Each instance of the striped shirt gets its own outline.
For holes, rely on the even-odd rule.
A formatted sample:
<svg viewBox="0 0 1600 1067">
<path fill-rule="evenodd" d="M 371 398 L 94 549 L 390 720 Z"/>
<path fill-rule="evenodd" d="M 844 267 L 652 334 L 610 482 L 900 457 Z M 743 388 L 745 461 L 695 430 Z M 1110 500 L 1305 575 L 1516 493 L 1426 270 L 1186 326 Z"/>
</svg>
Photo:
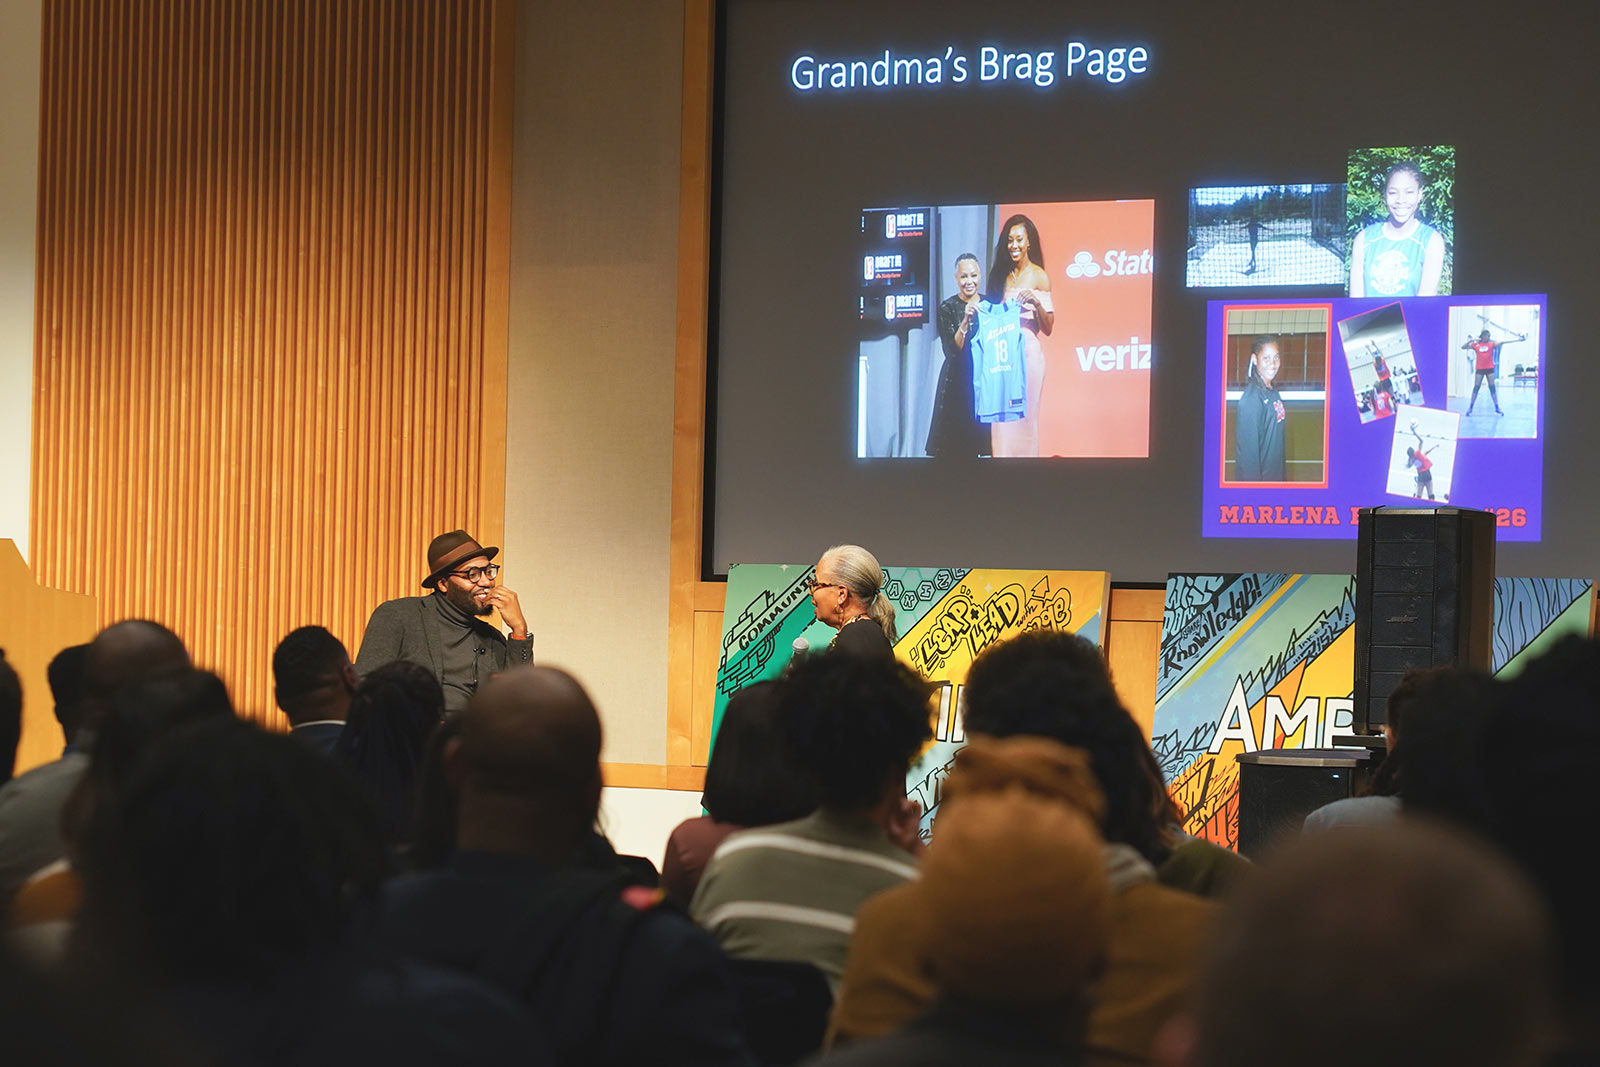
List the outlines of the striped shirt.
<svg viewBox="0 0 1600 1067">
<path fill-rule="evenodd" d="M 916 860 L 892 842 L 877 825 L 861 817 L 820 810 L 800 820 L 736 833 L 725 839 L 708 864 L 691 906 L 692 917 L 715 936 L 730 956 L 737 958 L 804 961 L 817 966 L 835 988 L 841 978 L 858 909 L 869 896 L 918 877 Z"/>
</svg>

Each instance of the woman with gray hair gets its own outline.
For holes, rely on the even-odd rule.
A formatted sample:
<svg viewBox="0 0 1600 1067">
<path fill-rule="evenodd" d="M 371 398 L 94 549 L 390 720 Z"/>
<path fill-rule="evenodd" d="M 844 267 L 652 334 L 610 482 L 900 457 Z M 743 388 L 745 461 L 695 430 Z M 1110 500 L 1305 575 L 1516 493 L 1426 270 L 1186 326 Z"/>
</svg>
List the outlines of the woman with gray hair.
<svg viewBox="0 0 1600 1067">
<path fill-rule="evenodd" d="M 881 590 L 885 580 L 882 568 L 872 553 L 856 545 L 838 545 L 827 550 L 818 561 L 809 588 L 816 618 L 839 631 L 828 647 L 856 655 L 894 658 L 893 644 L 897 636 L 894 623 L 895 610 Z"/>
</svg>

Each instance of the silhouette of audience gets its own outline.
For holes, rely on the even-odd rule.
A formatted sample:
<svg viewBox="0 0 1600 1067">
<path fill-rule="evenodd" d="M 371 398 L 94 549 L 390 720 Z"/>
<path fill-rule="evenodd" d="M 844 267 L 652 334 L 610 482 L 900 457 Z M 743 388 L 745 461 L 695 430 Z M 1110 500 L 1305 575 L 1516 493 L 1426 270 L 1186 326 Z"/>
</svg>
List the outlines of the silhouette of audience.
<svg viewBox="0 0 1600 1067">
<path fill-rule="evenodd" d="M 1223 910 L 1196 983 L 1189 1015 L 1170 1024 L 1156 1044 L 1161 1067 L 1267 1067 L 1291 1062 L 1302 1067 L 1341 1067 L 1355 1061 L 1371 1067 L 1528 1067 L 1540 1063 L 1550 1036 L 1546 928 L 1537 896 L 1510 863 L 1479 841 L 1418 819 L 1387 826 L 1310 835 L 1293 840 L 1242 884 Z"/>
<path fill-rule="evenodd" d="M 1478 733 L 1478 753 L 1464 777 L 1450 781 L 1454 804 L 1428 797 L 1429 812 L 1480 832 L 1518 865 L 1538 891 L 1554 924 L 1557 989 L 1561 1017 L 1559 1064 L 1600 1063 L 1600 972 L 1593 963 L 1600 955 L 1600 911 L 1594 907 L 1594 880 L 1587 848 L 1592 788 L 1589 775 L 1595 752 L 1600 752 L 1600 640 L 1569 635 L 1558 640 L 1507 683 L 1497 683 L 1500 698 L 1488 726 Z"/>
<path fill-rule="evenodd" d="M 273 653 L 274 699 L 291 724 L 291 736 L 320 754 L 331 756 L 343 731 L 357 683 L 355 671 L 345 646 L 324 627 L 312 625 L 298 628 L 286 635 Z"/>
<path fill-rule="evenodd" d="M 724 840 L 705 869 L 690 912 L 734 958 L 807 962 L 815 966 L 835 985 L 842 974 L 857 910 L 873 894 L 915 878 L 918 811 L 907 809 L 904 781 L 910 762 L 931 734 L 928 687 L 912 670 L 894 660 L 819 654 L 797 660 L 781 683 L 779 715 L 794 762 L 816 782 L 819 808 L 799 820 L 733 834 Z"/>
<path fill-rule="evenodd" d="M 150 1015 L 187 1038 L 205 1062 L 286 1065 L 362 1062 L 410 1064 L 544 1062 L 543 1040 L 527 1012 L 484 984 L 398 959 L 376 955 L 363 947 L 360 934 L 370 920 L 386 860 L 374 813 L 356 785 L 326 761 L 290 740 L 228 718 L 194 723 L 164 735 L 130 769 L 118 803 L 93 805 L 81 844 L 84 906 L 68 960 L 84 983 L 145 990 Z"/>
<path fill-rule="evenodd" d="M 499 673 L 477 692 L 461 716 L 458 737 L 444 745 L 444 771 L 458 792 L 456 849 L 440 867 L 396 879 L 387 887 L 377 929 L 382 942 L 401 954 L 488 980 L 526 1003 L 542 1026 L 560 1063 L 635 1064 L 666 1057 L 680 1063 L 748 1064 L 728 965 L 710 937 L 661 900 L 661 893 L 634 884 L 619 867 L 593 864 L 587 854 L 599 805 L 601 728 L 596 711 L 580 684 L 560 670 L 528 666 Z"/>
<path fill-rule="evenodd" d="M 902 663 L 804 655 L 779 679 L 748 686 L 729 701 L 702 797 L 707 813 L 673 831 L 662 891 L 647 860 L 619 856 L 596 827 L 601 789 L 599 716 L 580 684 L 562 671 L 529 667 L 498 674 L 448 721 L 436 677 L 408 662 L 377 669 L 353 688 L 345 648 L 321 626 L 293 630 L 274 653 L 275 697 L 292 730 L 277 737 L 240 722 L 223 679 L 192 667 L 181 640 L 158 624 L 130 619 L 57 656 L 49 675 L 68 751 L 0 788 L 0 885 L 9 901 L 0 982 L 0 1051 L 47 1064 L 27 1042 L 73 1015 L 63 1004 L 95 1003 L 126 1040 L 64 1039 L 57 1050 L 73 1062 L 286 1065 L 333 1063 L 791 1063 L 817 1047 L 831 1002 L 829 1067 L 914 1062 L 1212 1067 L 1290 1062 L 1563 1067 L 1600 1060 L 1600 926 L 1586 863 L 1589 758 L 1600 748 L 1600 641 L 1559 640 L 1508 683 L 1456 668 L 1411 674 L 1389 700 L 1393 743 L 1369 797 L 1328 807 L 1308 821 L 1342 828 L 1292 841 L 1257 867 L 1184 833 L 1147 741 L 1118 698 L 1098 647 L 1073 635 L 1036 631 L 990 647 L 970 667 L 963 696 L 967 741 L 948 766 L 931 836 L 904 792 L 908 766 L 930 737 L 929 686 Z M 0 658 L 0 759 L 21 692 Z"/>
<path fill-rule="evenodd" d="M 82 703 L 86 694 L 86 659 L 89 647 L 86 643 L 62 649 L 49 663 L 47 669 L 47 681 L 52 693 L 54 716 L 63 733 L 65 752 L 71 752 L 75 746 L 81 722 Z"/>
<path fill-rule="evenodd" d="M 1181 1007 L 1216 911 L 1216 905 L 1195 895 L 1158 884 L 1154 867 L 1130 844 L 1107 840 L 1098 856 L 1109 896 L 1105 922 L 1106 956 L 1089 990 L 1090 1008 L 1085 1032 L 1082 1019 L 1064 1019 L 1088 1063 L 1142 1062 L 1157 1027 Z M 910 1023 L 934 1002 L 938 987 L 935 959 L 946 936 L 917 922 L 914 887 L 905 886 L 879 894 L 864 905 L 858 917 L 848 965 L 833 1014 L 830 1038 L 836 1043 L 880 1036 Z M 1078 811 L 1098 826 L 1109 822 L 1110 803 L 1093 773 L 1089 754 L 1044 737 L 1021 735 L 1005 739 L 975 736 L 958 752 L 948 777 L 933 834 L 935 847 L 942 836 L 946 812 L 955 813 L 966 796 L 1022 789 Z M 1033 906 L 1051 906 L 1047 898 Z"/>
<path fill-rule="evenodd" d="M 725 706 L 707 769 L 701 803 L 707 814 L 681 822 L 668 839 L 662 869 L 662 888 L 684 906 L 692 900 L 705 866 L 722 841 L 736 830 L 791 821 L 809 815 L 817 806 L 816 786 L 790 755 L 779 725 L 780 682 L 770 680 L 750 684 L 732 695 Z"/>
<path fill-rule="evenodd" d="M 84 658 L 85 693 L 79 707 L 79 727 L 71 750 L 59 759 L 39 766 L 0 787 L 0 907 L 6 906 L 15 892 L 34 872 L 64 857 L 61 820 L 62 807 L 87 769 L 95 731 L 119 690 L 138 681 L 179 673 L 190 668 L 189 654 L 176 634 L 158 624 L 143 620 L 128 620 L 110 625 L 91 641 Z"/>
<path fill-rule="evenodd" d="M 1041 794 L 1020 781 L 992 791 L 974 782 L 943 802 L 936 835 L 926 851 L 920 880 L 878 897 L 893 896 L 925 939 L 930 976 L 938 992 L 930 1008 L 890 1035 L 848 1046 L 816 1062 L 827 1067 L 868 1067 L 909 1063 L 933 1065 L 1005 1064 L 1026 1067 L 1078 1062 L 1091 980 L 1104 964 L 1111 891 L 1102 840 L 1084 806 Z M 1067 759 L 1043 772 L 1078 779 L 1065 788 L 1097 810 L 1102 804 L 1084 760 Z"/>
<path fill-rule="evenodd" d="M 5 657 L 4 650 L 0 648 L 0 786 L 10 781 L 13 775 L 17 752 L 20 741 L 22 721 L 22 693 L 20 679 Z"/>
<path fill-rule="evenodd" d="M 416 812 L 416 784 L 428 738 L 444 716 L 444 693 L 434 672 L 403 659 L 378 667 L 361 680 L 350 702 L 347 720 L 334 747 L 334 758 L 360 782 L 376 806 L 384 841 L 393 849 L 402 849 L 412 841 Z"/>
</svg>

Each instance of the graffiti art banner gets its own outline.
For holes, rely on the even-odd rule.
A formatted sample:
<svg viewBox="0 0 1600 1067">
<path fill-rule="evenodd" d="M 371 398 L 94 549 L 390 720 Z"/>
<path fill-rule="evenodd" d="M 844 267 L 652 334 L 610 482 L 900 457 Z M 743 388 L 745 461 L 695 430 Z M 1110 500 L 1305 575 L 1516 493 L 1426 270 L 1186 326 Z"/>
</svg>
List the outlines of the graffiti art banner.
<svg viewBox="0 0 1600 1067">
<path fill-rule="evenodd" d="M 1355 579 L 1348 576 L 1263 574 L 1170 575 L 1166 587 L 1153 731 L 1155 752 L 1174 798 L 1187 814 L 1186 831 L 1232 848 L 1238 843 L 1238 754 L 1268 748 L 1329 747 L 1335 734 L 1349 733 L 1353 720 Z M 1589 632 L 1594 589 L 1590 580 L 1503 578 L 1496 580 L 1492 670 L 1500 677 L 1510 676 L 1560 634 Z"/>
<path fill-rule="evenodd" d="M 976 569 L 944 567 L 887 567 L 884 591 L 897 611 L 897 656 L 939 686 L 935 739 L 908 772 L 907 793 L 922 803 L 926 832 L 938 806 L 943 778 L 964 736 L 961 725 L 962 688 L 969 665 L 986 647 L 1017 634 L 1045 628 L 1075 632 L 1101 644 L 1110 583 L 1106 572 Z M 752 682 L 778 675 L 792 657 L 797 637 L 813 649 L 825 648 L 836 632 L 816 620 L 807 588 L 813 565 L 746 565 L 730 567 L 713 717 L 713 737 L 730 695 Z"/>
</svg>

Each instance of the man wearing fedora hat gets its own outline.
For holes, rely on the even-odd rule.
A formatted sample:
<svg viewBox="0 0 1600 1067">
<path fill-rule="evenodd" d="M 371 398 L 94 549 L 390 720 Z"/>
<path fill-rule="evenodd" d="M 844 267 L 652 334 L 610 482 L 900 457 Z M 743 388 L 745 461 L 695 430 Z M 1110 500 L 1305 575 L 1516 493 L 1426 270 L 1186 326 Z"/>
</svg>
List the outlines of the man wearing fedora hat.
<svg viewBox="0 0 1600 1067">
<path fill-rule="evenodd" d="M 529 631 L 516 592 L 498 584 L 499 567 L 490 563 L 499 551 L 497 546 L 484 547 L 462 529 L 436 536 L 428 547 L 428 572 L 421 584 L 431 595 L 395 599 L 379 605 L 370 617 L 354 667 L 361 676 L 394 660 L 408 660 L 433 671 L 443 687 L 445 711 L 461 711 L 480 683 L 511 664 L 527 664 L 533 661 L 533 635 Z M 509 639 L 485 618 L 496 608 L 510 632 Z"/>
</svg>

